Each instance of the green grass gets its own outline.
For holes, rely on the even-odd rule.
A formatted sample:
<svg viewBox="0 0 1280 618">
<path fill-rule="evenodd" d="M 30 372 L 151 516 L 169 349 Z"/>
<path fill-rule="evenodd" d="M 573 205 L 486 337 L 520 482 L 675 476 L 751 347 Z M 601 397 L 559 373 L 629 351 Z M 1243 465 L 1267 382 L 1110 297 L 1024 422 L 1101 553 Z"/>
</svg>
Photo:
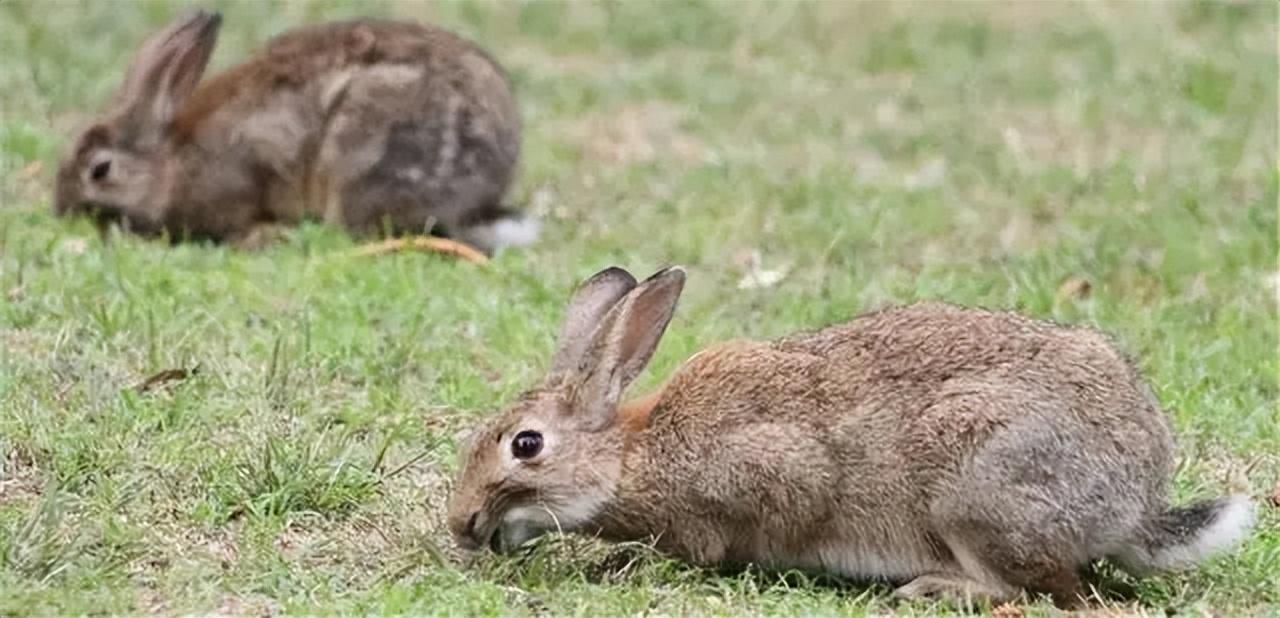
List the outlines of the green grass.
<svg viewBox="0 0 1280 618">
<path fill-rule="evenodd" d="M 0 492 L 0 613 L 258 612 L 792 614 L 933 613 L 946 607 L 895 606 L 884 588 L 752 570 L 722 573 L 686 566 L 636 546 L 611 547 L 577 538 L 550 539 L 525 556 L 460 563 L 442 526 L 442 510 L 455 465 L 452 435 L 538 378 L 568 293 L 580 278 L 615 262 L 642 274 L 672 262 L 690 268 L 685 300 L 640 387 L 650 386 L 702 345 L 730 337 L 764 338 L 838 321 L 883 304 L 926 298 L 1021 310 L 1036 316 L 1095 325 L 1116 335 L 1142 366 L 1180 433 L 1179 499 L 1242 489 L 1266 497 L 1280 478 L 1277 336 L 1276 4 L 1267 2 L 1069 4 L 670 3 L 221 4 L 227 21 L 214 66 L 225 66 L 276 31 L 310 20 L 365 13 L 427 18 L 478 39 L 508 66 L 516 80 L 527 129 L 522 174 L 514 197 L 546 219 L 543 242 L 482 268 L 429 255 L 344 258 L 351 241 L 335 230 L 307 225 L 283 244 L 254 255 L 198 244 L 173 248 L 132 238 L 99 239 L 88 223 L 56 220 L 48 209 L 52 171 L 69 135 L 109 94 L 135 44 L 177 9 L 168 3 L 0 2 Z M 1245 547 L 1193 571 L 1134 582 L 1104 569 L 1099 604 L 1131 612 L 1236 615 L 1280 612 L 1280 512 L 1269 508 Z M 140 394 L 131 387 L 157 371 L 199 366 L 194 377 Z M 752 268 L 786 271 L 771 288 L 738 289 Z M 1083 277 L 1089 294 L 1059 294 L 1061 285 Z"/>
</svg>

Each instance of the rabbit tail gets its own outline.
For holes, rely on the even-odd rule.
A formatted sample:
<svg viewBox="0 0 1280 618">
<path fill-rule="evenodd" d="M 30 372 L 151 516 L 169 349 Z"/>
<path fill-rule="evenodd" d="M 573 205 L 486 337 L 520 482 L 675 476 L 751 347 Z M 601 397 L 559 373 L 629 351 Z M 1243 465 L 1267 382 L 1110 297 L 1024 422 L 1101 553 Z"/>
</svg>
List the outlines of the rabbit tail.
<svg viewBox="0 0 1280 618">
<path fill-rule="evenodd" d="M 1249 496 L 1234 495 L 1171 508 L 1150 518 L 1137 532 L 1134 539 L 1113 557 L 1127 570 L 1137 575 L 1186 567 L 1201 561 L 1210 556 L 1235 545 L 1247 535 L 1254 522 L 1254 508 Z"/>
<path fill-rule="evenodd" d="M 505 206 L 494 205 L 474 213 L 461 232 L 460 238 L 487 253 L 491 254 L 502 248 L 528 246 L 537 240 L 540 232 L 540 221 L 533 216 Z"/>
</svg>

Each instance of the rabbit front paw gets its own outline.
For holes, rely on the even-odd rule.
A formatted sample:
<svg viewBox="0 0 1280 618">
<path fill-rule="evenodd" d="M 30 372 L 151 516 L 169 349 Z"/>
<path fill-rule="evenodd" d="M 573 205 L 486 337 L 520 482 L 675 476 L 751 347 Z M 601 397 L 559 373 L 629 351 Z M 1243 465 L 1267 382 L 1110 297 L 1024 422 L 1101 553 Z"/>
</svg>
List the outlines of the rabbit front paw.
<svg viewBox="0 0 1280 618">
<path fill-rule="evenodd" d="M 1017 596 L 1018 591 L 1011 586 L 981 582 L 961 574 L 925 574 L 894 590 L 894 596 L 908 600 L 946 600 L 965 606 L 971 606 L 986 603 L 997 603 L 1009 600 Z"/>
</svg>

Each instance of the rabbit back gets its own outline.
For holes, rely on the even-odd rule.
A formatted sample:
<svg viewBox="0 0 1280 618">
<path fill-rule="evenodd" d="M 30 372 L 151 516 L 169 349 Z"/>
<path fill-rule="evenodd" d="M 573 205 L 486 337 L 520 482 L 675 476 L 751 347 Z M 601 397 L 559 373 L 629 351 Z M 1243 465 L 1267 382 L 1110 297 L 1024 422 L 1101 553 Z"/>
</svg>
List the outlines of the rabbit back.
<svg viewBox="0 0 1280 618">
<path fill-rule="evenodd" d="M 830 436 L 859 436 L 884 451 L 927 466 L 912 465 L 915 483 L 925 485 L 954 472 L 992 432 L 1011 427 L 1029 417 L 1039 421 L 1046 432 L 1082 425 L 1098 431 L 1097 443 L 1159 445 L 1150 455 L 1158 478 L 1167 475 L 1172 442 L 1168 421 L 1132 364 L 1105 335 L 1091 329 L 1060 326 L 1012 314 L 924 303 L 867 314 L 839 325 L 770 342 L 733 342 L 712 347 L 690 358 L 670 379 L 651 415 L 649 430 L 688 431 L 691 427 L 709 433 L 762 419 L 809 427 Z"/>
<path fill-rule="evenodd" d="M 1008 314 L 925 304 L 867 314 L 848 323 L 771 342 L 736 342 L 713 348 L 692 358 L 667 382 L 641 438 L 644 474 L 633 477 L 636 494 L 655 484 L 680 488 L 678 499 L 666 498 L 666 540 L 675 551 L 710 561 L 736 560 L 832 570 L 853 576 L 905 578 L 937 570 L 958 570 L 957 557 L 976 545 L 1002 547 L 1002 559 L 1015 561 L 1040 583 L 1049 578 L 1033 568 L 1041 557 L 1051 571 L 1065 563 L 1061 557 L 1100 557 L 1130 538 L 1148 515 L 1163 505 L 1173 446 L 1166 420 L 1128 362 L 1105 337 L 1091 330 L 1066 328 Z M 959 533 L 1004 528 L 1014 534 L 973 539 Z M 632 524 L 665 529 L 662 520 L 637 524 L 632 511 Z"/>
<path fill-rule="evenodd" d="M 315 179 L 327 185 L 313 213 L 358 233 L 378 233 L 386 224 L 399 233 L 428 233 L 435 227 L 489 250 L 498 242 L 482 237 L 483 226 L 511 215 L 500 203 L 512 181 L 519 154 L 519 125 L 509 97 L 494 97 L 494 90 L 503 90 L 498 73 L 475 67 L 492 81 L 479 92 L 447 73 L 403 65 L 374 67 L 354 73 L 336 110 L 317 157 Z M 398 96 L 388 96 L 388 91 L 399 91 Z"/>
<path fill-rule="evenodd" d="M 208 79 L 183 107 L 174 123 L 174 134 L 197 157 L 215 153 L 223 166 L 200 166 L 216 183 L 193 182 L 188 200 L 197 219 L 227 208 L 209 208 L 209 203 L 237 202 L 261 205 L 254 217 L 288 224 L 312 217 L 341 225 L 353 233 L 442 233 L 467 239 L 487 250 L 515 242 L 483 235 L 495 222 L 523 219 L 500 203 L 513 180 L 519 157 L 521 125 L 508 78 L 502 68 L 478 46 L 445 30 L 412 23 L 361 20 L 304 27 L 278 36 L 249 61 Z M 233 196 L 225 187 L 237 187 L 260 195 Z M 235 153 L 243 165 L 225 165 L 227 153 Z"/>
</svg>

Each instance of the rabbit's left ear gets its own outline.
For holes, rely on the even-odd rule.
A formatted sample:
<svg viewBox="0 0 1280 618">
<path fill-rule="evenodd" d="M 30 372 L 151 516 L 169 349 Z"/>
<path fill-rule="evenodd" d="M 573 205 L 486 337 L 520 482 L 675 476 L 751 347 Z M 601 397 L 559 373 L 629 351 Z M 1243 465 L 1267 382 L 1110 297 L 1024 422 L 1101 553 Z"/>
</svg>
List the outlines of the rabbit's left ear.
<svg viewBox="0 0 1280 618">
<path fill-rule="evenodd" d="M 583 356 L 591 344 L 593 335 L 600 326 L 607 313 L 637 285 L 635 278 L 625 270 L 616 266 L 602 270 L 580 284 L 569 303 L 557 340 L 557 347 L 550 370 L 551 375 L 558 376 L 578 370 L 583 360 Z"/>
<path fill-rule="evenodd" d="M 128 70 L 115 99 L 116 107 L 127 119 L 126 127 L 140 131 L 148 127 L 162 128 L 172 119 L 183 102 L 192 93 L 202 77 L 216 43 L 222 17 L 218 13 L 198 10 L 178 18 L 144 42 Z"/>
<path fill-rule="evenodd" d="M 643 282 L 613 307 L 596 330 L 589 348 L 585 351 L 584 360 L 580 373 L 576 377 L 576 400 L 573 407 L 578 422 L 585 430 L 592 431 L 605 427 L 614 419 L 622 394 L 648 363 L 673 315 L 686 278 L 685 271 L 679 267 L 671 267 L 655 274 Z"/>
</svg>

